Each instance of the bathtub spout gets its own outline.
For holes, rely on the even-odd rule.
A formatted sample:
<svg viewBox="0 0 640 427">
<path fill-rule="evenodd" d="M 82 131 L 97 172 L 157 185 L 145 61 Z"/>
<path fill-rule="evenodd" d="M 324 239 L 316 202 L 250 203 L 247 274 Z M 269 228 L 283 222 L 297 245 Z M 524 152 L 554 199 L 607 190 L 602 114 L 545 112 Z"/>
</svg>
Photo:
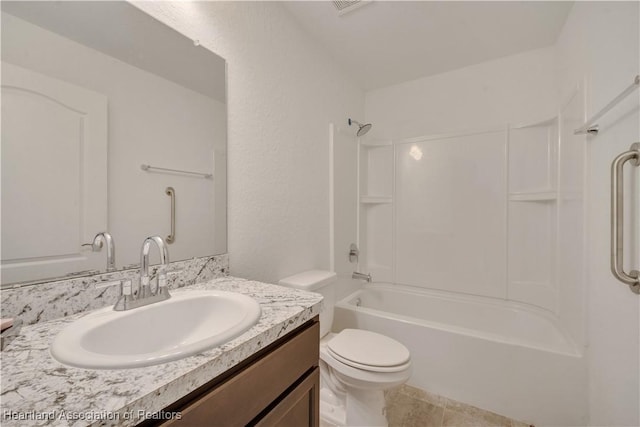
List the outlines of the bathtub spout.
<svg viewBox="0 0 640 427">
<path fill-rule="evenodd" d="M 357 272 L 353 272 L 352 277 L 352 279 L 357 279 L 366 280 L 367 282 L 371 282 L 372 280 L 371 275 Z"/>
</svg>

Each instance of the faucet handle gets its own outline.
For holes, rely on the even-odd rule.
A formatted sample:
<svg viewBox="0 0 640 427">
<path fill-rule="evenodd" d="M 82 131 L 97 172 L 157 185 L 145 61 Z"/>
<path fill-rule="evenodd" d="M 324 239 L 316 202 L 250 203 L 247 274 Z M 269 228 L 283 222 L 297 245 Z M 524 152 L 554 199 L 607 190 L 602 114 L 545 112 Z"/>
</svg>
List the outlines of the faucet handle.
<svg viewBox="0 0 640 427">
<path fill-rule="evenodd" d="M 140 286 L 149 286 L 151 281 L 151 277 L 147 275 L 142 275 L 140 278 Z"/>
<path fill-rule="evenodd" d="M 168 284 L 168 279 L 173 277 L 183 272 L 185 270 L 183 269 L 179 269 L 168 271 L 159 269 L 156 274 L 158 282 L 158 289 L 161 288 L 167 288 Z"/>
<path fill-rule="evenodd" d="M 121 283 L 123 283 L 122 292 L 123 295 L 132 295 L 133 291 L 132 290 L 132 280 L 125 280 Z"/>
</svg>

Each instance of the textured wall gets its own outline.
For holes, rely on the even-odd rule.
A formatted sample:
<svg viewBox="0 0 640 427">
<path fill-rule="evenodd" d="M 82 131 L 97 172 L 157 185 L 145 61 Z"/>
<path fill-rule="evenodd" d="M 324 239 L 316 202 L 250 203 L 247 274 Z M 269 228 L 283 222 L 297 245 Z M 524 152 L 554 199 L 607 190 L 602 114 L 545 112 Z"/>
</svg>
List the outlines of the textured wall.
<svg viewBox="0 0 640 427">
<path fill-rule="evenodd" d="M 228 64 L 228 94 L 229 130 L 228 134 L 229 250 L 232 275 L 273 282 L 287 275 L 311 268 L 329 268 L 329 122 L 343 123 L 349 116 L 363 117 L 364 93 L 345 76 L 329 57 L 298 25 L 280 4 L 267 2 L 134 2 L 135 5 L 225 58 Z"/>
</svg>

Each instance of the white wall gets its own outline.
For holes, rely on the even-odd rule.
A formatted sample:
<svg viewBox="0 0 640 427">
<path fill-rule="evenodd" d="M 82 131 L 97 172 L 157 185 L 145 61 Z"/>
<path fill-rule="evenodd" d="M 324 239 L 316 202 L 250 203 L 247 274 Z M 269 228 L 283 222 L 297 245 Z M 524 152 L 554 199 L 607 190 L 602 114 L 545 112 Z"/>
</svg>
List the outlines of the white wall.
<svg viewBox="0 0 640 427">
<path fill-rule="evenodd" d="M 555 115 L 556 99 L 554 76 L 553 48 L 543 48 L 486 62 L 438 75 L 426 77 L 392 86 L 367 92 L 365 104 L 367 121 L 373 123 L 376 136 L 399 138 L 482 129 L 508 123 L 534 122 L 547 119 Z"/>
<path fill-rule="evenodd" d="M 225 58 L 228 64 L 229 162 L 228 186 L 229 196 L 229 249 L 232 274 L 272 282 L 293 273 L 312 268 L 329 268 L 329 123 L 344 123 L 349 116 L 361 117 L 363 113 L 363 94 L 295 22 L 280 4 L 267 2 L 137 2 L 135 5 Z"/>
<path fill-rule="evenodd" d="M 639 297 L 629 291 L 628 287 L 614 279 L 609 269 L 609 209 L 610 185 L 609 170 L 611 162 L 616 155 L 629 149 L 630 144 L 637 141 L 640 124 L 638 105 L 639 96 L 637 91 L 619 107 L 600 120 L 602 130 L 598 136 L 590 138 L 586 144 L 589 151 L 588 172 L 588 223 L 587 231 L 588 257 L 588 311 L 589 418 L 591 425 L 640 425 L 640 338 Z M 559 88 L 564 97 L 579 81 L 587 78 L 588 112 L 595 113 L 626 87 L 639 72 L 640 57 L 639 2 L 576 2 L 557 44 L 557 56 Z M 640 264 L 637 245 L 634 259 L 627 260 L 627 266 Z"/>
<path fill-rule="evenodd" d="M 224 185 L 225 173 L 223 164 L 217 169 L 216 184 L 209 180 L 181 176 L 143 172 L 140 168 L 141 162 L 171 168 L 204 171 L 213 170 L 213 148 L 222 153 L 225 148 L 226 119 L 225 106 L 220 102 L 94 50 L 8 14 L 2 13 L 2 56 L 4 60 L 105 95 L 108 101 L 108 198 L 109 202 L 108 231 L 113 235 L 116 246 L 117 267 L 138 263 L 140 247 L 145 237 L 158 234 L 164 237 L 170 232 L 169 199 L 163 192 L 168 185 L 176 188 L 176 242 L 169 247 L 172 261 L 226 251 L 226 230 L 224 226 L 225 196 L 224 188 L 214 190 L 214 185 Z M 210 218 L 215 206 L 222 210 L 221 218 Z"/>
</svg>

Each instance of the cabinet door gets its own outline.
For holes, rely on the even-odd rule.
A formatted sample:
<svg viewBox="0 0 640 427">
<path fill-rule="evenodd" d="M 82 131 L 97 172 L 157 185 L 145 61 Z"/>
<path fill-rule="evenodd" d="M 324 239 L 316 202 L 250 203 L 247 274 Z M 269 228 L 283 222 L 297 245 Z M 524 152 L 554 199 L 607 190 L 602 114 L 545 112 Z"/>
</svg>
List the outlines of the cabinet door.
<svg viewBox="0 0 640 427">
<path fill-rule="evenodd" d="M 269 427 L 273 426 L 284 427 L 319 427 L 319 367 L 316 367 L 303 381 L 288 394 L 268 413 L 259 421 L 256 423 L 256 427 Z"/>
<path fill-rule="evenodd" d="M 275 404 L 277 407 L 288 395 L 288 391 L 303 378 L 304 379 L 318 367 L 319 349 L 319 324 L 316 318 L 312 324 L 290 334 L 287 341 L 251 364 L 224 382 L 185 405 L 168 411 L 181 411 L 181 420 L 171 420 L 162 426 L 191 427 L 217 426 L 224 427 L 244 426 L 249 424 Z M 315 399 L 319 398 L 318 391 L 311 396 Z M 302 425 L 318 425 L 306 423 Z"/>
</svg>

